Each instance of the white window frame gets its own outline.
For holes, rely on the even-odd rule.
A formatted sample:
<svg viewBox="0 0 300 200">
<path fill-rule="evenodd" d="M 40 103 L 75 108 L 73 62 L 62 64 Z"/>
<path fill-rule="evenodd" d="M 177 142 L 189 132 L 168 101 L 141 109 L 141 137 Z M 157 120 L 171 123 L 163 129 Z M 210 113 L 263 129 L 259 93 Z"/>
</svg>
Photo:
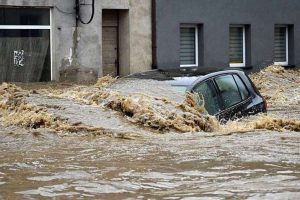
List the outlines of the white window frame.
<svg viewBox="0 0 300 200">
<path fill-rule="evenodd" d="M 276 25 L 276 27 L 285 28 L 286 30 L 286 61 L 280 62 L 274 62 L 274 65 L 280 65 L 284 66 L 288 65 L 289 59 L 288 61 L 289 49 L 289 44 L 288 46 L 289 41 L 288 32 L 289 34 L 288 30 L 288 26 L 286 25 Z"/>
<path fill-rule="evenodd" d="M 53 80 L 53 59 L 52 61 L 53 56 L 52 40 L 53 40 L 52 35 L 52 10 L 53 9 L 49 8 L 50 16 L 50 25 L 0 25 L 0 30 L 49 30 L 50 32 L 50 57 L 51 75 L 51 80 Z"/>
<path fill-rule="evenodd" d="M 239 27 L 243 28 L 243 63 L 230 63 L 229 66 L 232 67 L 245 67 L 246 65 L 246 40 L 245 36 L 246 38 L 245 29 L 245 25 L 230 25 L 230 29 L 232 27 Z"/>
<path fill-rule="evenodd" d="M 198 67 L 198 58 L 199 60 L 198 56 L 199 58 L 198 51 L 198 27 L 197 25 L 189 24 L 182 24 L 181 26 L 180 24 L 180 29 L 183 28 L 195 28 L 195 59 L 196 63 L 192 64 L 188 64 L 182 65 L 180 63 L 180 67 Z"/>
</svg>

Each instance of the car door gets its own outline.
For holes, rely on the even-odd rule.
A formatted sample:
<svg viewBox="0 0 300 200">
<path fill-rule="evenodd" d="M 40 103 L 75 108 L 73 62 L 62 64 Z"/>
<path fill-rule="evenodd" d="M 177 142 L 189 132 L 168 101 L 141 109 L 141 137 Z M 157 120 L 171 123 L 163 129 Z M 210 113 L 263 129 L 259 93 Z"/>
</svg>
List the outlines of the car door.
<svg viewBox="0 0 300 200">
<path fill-rule="evenodd" d="M 217 114 L 218 119 L 223 119 L 227 120 L 237 118 L 239 118 L 246 115 L 246 110 L 247 106 L 251 103 L 251 98 L 249 94 L 249 92 L 247 88 L 241 79 L 237 74 L 225 74 L 214 78 L 214 82 L 218 91 L 220 100 L 222 104 L 222 111 Z"/>
</svg>

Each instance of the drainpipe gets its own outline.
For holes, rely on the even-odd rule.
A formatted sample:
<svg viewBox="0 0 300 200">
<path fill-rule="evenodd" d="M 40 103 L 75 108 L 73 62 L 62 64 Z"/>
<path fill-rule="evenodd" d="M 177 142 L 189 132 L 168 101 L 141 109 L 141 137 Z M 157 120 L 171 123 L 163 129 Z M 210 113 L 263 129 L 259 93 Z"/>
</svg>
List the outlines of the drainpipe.
<svg viewBox="0 0 300 200">
<path fill-rule="evenodd" d="M 79 18 L 80 6 L 79 0 L 75 0 L 75 4 L 76 18 L 76 27 L 78 27 Z"/>
<path fill-rule="evenodd" d="M 152 0 L 151 3 L 151 17 L 152 33 L 152 69 L 157 69 L 157 49 L 156 32 L 156 0 Z"/>
</svg>

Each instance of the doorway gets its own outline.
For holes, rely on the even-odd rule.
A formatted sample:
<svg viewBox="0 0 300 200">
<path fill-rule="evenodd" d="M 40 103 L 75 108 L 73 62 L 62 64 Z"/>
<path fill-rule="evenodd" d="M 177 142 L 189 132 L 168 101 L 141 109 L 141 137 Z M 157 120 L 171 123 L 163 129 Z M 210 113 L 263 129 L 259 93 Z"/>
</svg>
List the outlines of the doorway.
<svg viewBox="0 0 300 200">
<path fill-rule="evenodd" d="M 102 64 L 103 68 L 103 76 L 108 75 L 114 76 L 114 77 L 119 75 L 119 58 L 118 60 L 119 54 L 119 44 L 118 40 L 119 24 L 119 14 L 118 10 L 103 10 L 102 15 L 102 56 L 103 60 Z"/>
</svg>

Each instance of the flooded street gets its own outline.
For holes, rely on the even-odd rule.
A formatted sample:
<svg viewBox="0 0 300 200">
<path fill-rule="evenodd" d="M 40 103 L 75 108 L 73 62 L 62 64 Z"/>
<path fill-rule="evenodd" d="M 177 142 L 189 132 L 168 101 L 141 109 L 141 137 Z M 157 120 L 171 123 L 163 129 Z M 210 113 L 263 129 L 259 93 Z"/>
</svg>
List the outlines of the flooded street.
<svg viewBox="0 0 300 200">
<path fill-rule="evenodd" d="M 24 90 L 13 85 L 1 84 L 0 113 L 0 200 L 13 199 L 162 199 L 170 200 L 177 199 L 191 200 L 204 199 L 300 199 L 300 146 L 299 121 L 300 117 L 299 96 L 299 76 L 292 77 L 284 72 L 279 76 L 290 81 L 291 87 L 283 90 L 272 84 L 272 79 L 260 84 L 263 95 L 268 95 L 269 111 L 268 116 L 257 116 L 224 125 L 218 124 L 213 118 L 202 113 L 183 101 L 186 97 L 161 82 L 152 80 L 120 79 L 103 89 L 102 82 L 95 85 L 56 86 L 52 84 L 38 85 L 21 85 Z M 264 75 L 256 79 L 261 82 Z"/>
<path fill-rule="evenodd" d="M 126 140 L 103 137 L 58 137 L 54 135 L 44 134 L 37 136 L 18 134 L 9 134 L 5 137 L 1 136 L 0 148 L 2 153 L 0 157 L 0 199 L 40 199 L 52 197 L 58 197 L 55 199 L 89 199 L 93 198 L 102 199 L 231 199 L 297 199 L 300 195 L 300 137 L 298 133 L 255 132 L 257 133 L 236 134 L 228 136 L 221 136 L 199 133 L 181 135 L 177 134 L 153 135 L 149 137 L 135 140 Z"/>
</svg>

